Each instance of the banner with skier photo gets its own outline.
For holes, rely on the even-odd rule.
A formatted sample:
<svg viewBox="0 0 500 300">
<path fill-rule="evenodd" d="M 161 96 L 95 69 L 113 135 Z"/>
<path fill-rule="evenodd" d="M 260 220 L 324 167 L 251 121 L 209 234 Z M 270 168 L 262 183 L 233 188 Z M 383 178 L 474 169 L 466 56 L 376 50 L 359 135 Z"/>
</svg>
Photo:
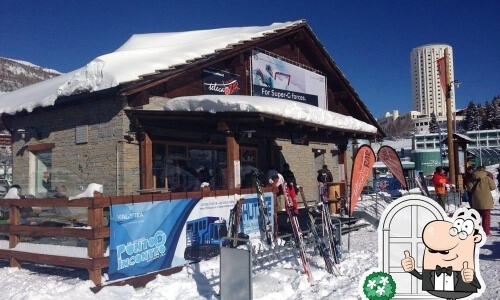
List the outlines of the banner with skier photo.
<svg viewBox="0 0 500 300">
<path fill-rule="evenodd" d="M 349 214 L 350 217 L 354 211 L 355 207 L 363 189 L 372 171 L 372 168 L 375 162 L 375 154 L 372 148 L 368 145 L 362 145 L 358 150 L 354 158 L 351 177 L 350 201 Z"/>
<path fill-rule="evenodd" d="M 253 49 L 251 58 L 252 68 L 252 95 L 290 100 L 308 104 L 321 108 L 326 109 L 326 77 L 316 72 L 305 69 L 276 57 L 254 50 Z"/>
</svg>

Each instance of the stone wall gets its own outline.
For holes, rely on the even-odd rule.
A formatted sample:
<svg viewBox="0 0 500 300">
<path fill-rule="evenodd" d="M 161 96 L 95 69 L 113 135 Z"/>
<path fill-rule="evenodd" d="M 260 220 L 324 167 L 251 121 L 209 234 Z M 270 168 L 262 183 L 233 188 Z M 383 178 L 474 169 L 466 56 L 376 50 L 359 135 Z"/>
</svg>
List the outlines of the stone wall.
<svg viewBox="0 0 500 300">
<path fill-rule="evenodd" d="M 139 188 L 139 147 L 137 141 L 127 142 L 124 137 L 129 129 L 129 120 L 122 109 L 127 105 L 126 99 L 120 97 L 111 99 L 88 101 L 81 103 L 48 108 L 22 116 L 16 116 L 13 123 L 13 128 L 22 128 L 26 130 L 26 139 L 22 140 L 20 134 L 15 134 L 13 148 L 14 158 L 13 183 L 21 185 L 24 194 L 34 194 L 35 190 L 34 181 L 35 161 L 34 156 L 28 149 L 35 149 L 53 142 L 52 156 L 51 189 L 60 183 L 65 185 L 68 190 L 68 196 L 76 195 L 90 183 L 103 184 L 104 195 L 119 195 L 130 194 Z M 77 126 L 86 128 L 88 135 L 86 142 L 76 143 L 76 130 Z M 40 132 L 40 140 L 36 136 L 36 131 Z"/>
<path fill-rule="evenodd" d="M 318 200 L 317 170 L 324 164 L 326 164 L 333 174 L 334 182 L 340 182 L 339 171 L 338 157 L 331 154 L 334 146 L 333 144 L 327 144 L 311 143 L 307 146 L 291 144 L 290 140 L 276 140 L 277 144 L 281 147 L 281 152 L 283 156 L 283 160 L 278 167 L 278 171 L 281 171 L 283 164 L 287 162 L 290 166 L 290 169 L 294 172 L 298 185 L 304 187 L 304 193 L 308 201 L 314 200 Z M 314 154 L 313 149 L 325 150 L 325 153 L 318 158 L 320 166 L 316 166 L 315 152 Z M 302 200 L 299 196 L 299 205 L 302 206 Z"/>
</svg>

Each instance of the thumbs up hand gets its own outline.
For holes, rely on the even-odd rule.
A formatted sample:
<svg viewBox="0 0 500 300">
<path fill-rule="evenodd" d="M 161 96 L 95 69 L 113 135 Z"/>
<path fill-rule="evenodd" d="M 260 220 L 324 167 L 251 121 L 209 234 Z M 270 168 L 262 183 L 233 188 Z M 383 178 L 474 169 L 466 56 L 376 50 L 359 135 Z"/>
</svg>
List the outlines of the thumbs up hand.
<svg viewBox="0 0 500 300">
<path fill-rule="evenodd" d="M 474 274 L 474 270 L 469 268 L 468 267 L 468 263 L 466 260 L 463 264 L 463 268 L 461 271 L 462 280 L 467 283 L 470 283 L 472 280 L 473 282 Z"/>
<path fill-rule="evenodd" d="M 405 258 L 403 259 L 402 259 L 401 263 L 402 267 L 405 272 L 410 272 L 414 270 L 415 268 L 415 263 L 414 259 L 410 254 L 408 250 L 404 251 Z"/>
</svg>

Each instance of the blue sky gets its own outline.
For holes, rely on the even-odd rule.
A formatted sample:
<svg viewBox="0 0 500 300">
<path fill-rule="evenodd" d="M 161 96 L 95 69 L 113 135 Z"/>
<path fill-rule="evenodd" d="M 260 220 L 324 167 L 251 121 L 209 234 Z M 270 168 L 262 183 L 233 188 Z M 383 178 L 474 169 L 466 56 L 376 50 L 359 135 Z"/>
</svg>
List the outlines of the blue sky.
<svg viewBox="0 0 500 300">
<path fill-rule="evenodd" d="M 410 69 L 410 53 L 413 48 L 432 43 L 443 43 L 453 46 L 455 78 L 463 83 L 456 91 L 457 108 L 463 108 L 472 100 L 476 103 L 483 103 L 500 94 L 500 32 L 497 28 L 500 12 L 500 1 L 494 0 L 449 0 L 380 0 L 262 1 L 232 1 L 104 0 L 69 1 L 65 0 L 0 0 L 0 56 L 15 59 L 28 61 L 34 64 L 66 72 L 82 67 L 96 57 L 113 51 L 118 48 L 132 35 L 137 33 L 170 32 L 240 26 L 261 26 L 273 23 L 305 19 L 375 117 L 380 117 L 387 111 L 398 109 L 401 113 L 411 110 Z"/>
</svg>

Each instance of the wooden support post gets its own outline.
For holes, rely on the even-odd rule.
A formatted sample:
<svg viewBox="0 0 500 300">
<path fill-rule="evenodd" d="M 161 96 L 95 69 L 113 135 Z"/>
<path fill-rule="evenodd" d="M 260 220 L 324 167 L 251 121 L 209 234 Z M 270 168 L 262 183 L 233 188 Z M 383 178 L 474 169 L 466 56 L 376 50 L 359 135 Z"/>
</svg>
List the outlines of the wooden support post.
<svg viewBox="0 0 500 300">
<path fill-rule="evenodd" d="M 152 144 L 152 140 L 146 132 L 140 132 L 140 169 L 141 173 L 140 175 L 141 181 L 141 185 L 140 189 L 149 189 L 153 188 L 153 174 L 152 165 L 153 167 L 152 159 L 153 155 Z"/>
<path fill-rule="evenodd" d="M 21 215 L 20 210 L 21 209 L 17 206 L 10 205 L 10 215 L 9 217 L 10 225 L 20 225 Z M 20 240 L 20 238 L 19 234 L 13 234 L 9 231 L 9 248 L 11 249 L 16 247 Z M 21 266 L 20 262 L 16 259 L 12 257 L 10 259 L 10 267 L 15 267 L 20 268 Z"/>
<path fill-rule="evenodd" d="M 455 157 L 455 153 L 453 141 L 452 107 L 451 102 L 451 95 L 452 85 L 450 76 L 449 61 L 450 57 L 448 48 L 445 48 L 444 51 L 445 60 L 446 82 L 447 91 L 446 92 L 446 104 L 447 126 L 447 142 L 448 150 L 449 172 L 449 177 L 452 184 L 456 187 L 456 178 Z"/>
<path fill-rule="evenodd" d="M 95 283 L 93 284 L 100 285 L 101 283 L 101 278 L 102 274 L 101 273 L 101 269 L 98 269 L 94 270 L 88 270 L 89 274 L 89 279 Z"/>
<path fill-rule="evenodd" d="M 240 181 L 240 166 L 239 153 L 240 151 L 238 142 L 236 140 L 233 132 L 229 132 L 226 137 L 227 161 L 227 189 L 239 188 L 241 184 Z"/>
<path fill-rule="evenodd" d="M 98 229 L 103 228 L 104 213 L 104 209 L 101 207 L 97 208 L 88 208 L 88 224 L 94 232 Z M 102 258 L 104 255 L 104 251 L 103 246 L 104 242 L 103 238 L 93 238 L 87 240 L 87 249 L 88 255 L 91 259 Z M 99 268 L 97 269 L 89 269 L 89 279 L 93 281 L 96 285 L 101 284 L 101 269 Z M 103 196 L 96 192 L 93 197 Z"/>
<path fill-rule="evenodd" d="M 279 190 L 278 189 L 275 182 L 273 182 L 272 185 L 273 198 L 274 200 L 273 202 L 274 206 L 274 237 L 275 239 L 278 235 L 279 230 L 278 225 L 278 211 L 279 209 L 278 200 L 279 202 L 277 194 Z"/>
</svg>

